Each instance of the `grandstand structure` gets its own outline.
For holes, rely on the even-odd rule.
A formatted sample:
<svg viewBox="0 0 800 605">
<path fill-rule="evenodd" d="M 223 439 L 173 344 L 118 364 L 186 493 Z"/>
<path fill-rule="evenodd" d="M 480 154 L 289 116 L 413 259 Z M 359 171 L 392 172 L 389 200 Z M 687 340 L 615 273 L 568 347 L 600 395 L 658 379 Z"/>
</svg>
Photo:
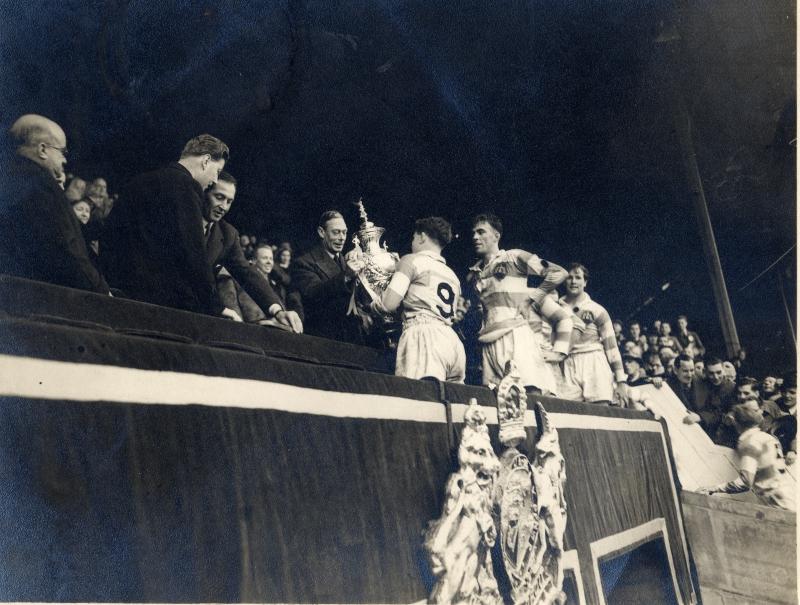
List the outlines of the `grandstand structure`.
<svg viewBox="0 0 800 605">
<path fill-rule="evenodd" d="M 441 511 L 469 399 L 484 405 L 492 443 L 497 443 L 496 397 L 490 389 L 394 377 L 384 352 L 60 287 L 0 275 L 0 465 L 3 491 L 0 601 L 117 602 L 413 603 L 427 600 L 435 578 L 423 547 L 423 531 Z M 698 427 L 683 426 L 680 404 L 669 390 L 644 387 L 660 418 L 647 413 L 537 396 L 558 432 L 565 464 L 567 521 L 563 555 L 564 591 L 568 603 L 795 603 L 795 516 L 750 502 L 703 496 L 689 491 L 736 475 L 731 451 L 711 448 Z M 519 448 L 533 453 L 537 436 L 536 415 L 525 414 L 526 439 Z"/>
</svg>

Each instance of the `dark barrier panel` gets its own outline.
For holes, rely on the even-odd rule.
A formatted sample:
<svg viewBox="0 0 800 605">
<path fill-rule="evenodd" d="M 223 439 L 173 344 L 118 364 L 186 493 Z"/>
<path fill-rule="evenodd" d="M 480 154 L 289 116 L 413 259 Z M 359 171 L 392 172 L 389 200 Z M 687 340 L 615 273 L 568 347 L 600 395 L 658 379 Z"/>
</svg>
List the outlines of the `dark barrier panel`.
<svg viewBox="0 0 800 605">
<path fill-rule="evenodd" d="M 453 467 L 438 385 L 356 370 L 327 367 L 245 352 L 121 334 L 117 331 L 6 317 L 0 329 L 0 599 L 55 601 L 264 602 L 412 602 L 426 598 L 433 579 L 420 543 L 426 523 L 440 514 L 445 480 Z M 661 425 L 640 413 L 542 398 L 560 435 L 566 461 L 568 518 L 566 545 L 576 563 L 569 573 L 571 597 L 583 594 L 587 603 L 601 603 L 599 569 L 605 557 L 662 535 L 680 602 L 691 602 L 693 593 L 668 452 Z M 473 395 L 486 405 L 494 400 L 487 389 L 448 385 L 444 394 L 451 401 L 464 403 Z M 527 449 L 532 451 L 534 430 L 530 428 Z"/>
<path fill-rule="evenodd" d="M 219 348 L 249 348 L 267 355 L 307 361 L 311 363 L 334 365 L 392 374 L 393 365 L 383 352 L 305 335 L 300 336 L 275 328 L 241 323 L 184 311 L 67 288 L 0 274 L 0 309 L 9 316 L 65 324 L 72 322 L 89 329 L 113 331 L 168 341 L 202 344 Z"/>
</svg>

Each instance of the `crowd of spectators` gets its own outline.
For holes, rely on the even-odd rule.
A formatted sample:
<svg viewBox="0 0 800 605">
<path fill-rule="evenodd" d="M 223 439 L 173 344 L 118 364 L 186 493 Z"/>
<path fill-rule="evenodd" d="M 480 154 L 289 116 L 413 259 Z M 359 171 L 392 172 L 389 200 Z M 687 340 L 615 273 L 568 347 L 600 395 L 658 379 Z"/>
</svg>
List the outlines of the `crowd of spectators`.
<svg viewBox="0 0 800 605">
<path fill-rule="evenodd" d="M 236 196 L 237 179 L 223 170 L 229 157 L 228 145 L 207 134 L 187 142 L 177 162 L 134 178 L 118 195 L 110 195 L 104 177 L 88 180 L 66 172 L 66 135 L 59 125 L 42 116 L 26 115 L 16 121 L 9 132 L 3 190 L 8 200 L 0 209 L 10 232 L 0 247 L 4 271 L 20 276 L 168 306 L 360 344 L 369 343 L 370 319 L 366 314 L 353 313 L 353 286 L 365 264 L 357 255 L 345 252 L 348 230 L 344 217 L 334 209 L 323 214 L 316 228 L 319 244 L 295 260 L 291 242 L 271 243 L 251 233 L 241 233 L 224 220 Z M 503 221 L 489 213 L 473 219 L 473 243 L 480 262 L 470 268 L 467 286 L 474 296 L 461 296 L 458 282 L 438 291 L 427 283 L 431 271 L 443 274 L 441 250 L 450 240 L 450 225 L 436 216 L 417 222 L 413 245 L 418 260 L 406 262 L 410 282 L 394 287 L 400 294 L 390 312 L 410 296 L 420 310 L 426 307 L 461 339 L 467 352 L 466 382 L 489 384 L 499 381 L 511 359 L 528 389 L 588 402 L 611 402 L 636 407 L 631 387 L 668 384 L 690 412 L 687 421 L 698 423 L 717 444 L 735 447 L 738 437 L 735 407 L 746 403 L 759 407 L 761 430 L 779 440 L 789 464 L 796 459 L 796 375 L 754 377 L 744 348 L 727 361 L 709 351 L 685 314 L 677 317 L 674 324 L 659 318 L 646 329 L 640 321 L 612 321 L 606 310 L 585 293 L 590 271 L 577 262 L 566 270 L 527 251 L 499 249 Z M 464 368 L 452 374 L 463 381 Z M 563 284 L 566 292 L 559 299 L 557 289 Z"/>
</svg>

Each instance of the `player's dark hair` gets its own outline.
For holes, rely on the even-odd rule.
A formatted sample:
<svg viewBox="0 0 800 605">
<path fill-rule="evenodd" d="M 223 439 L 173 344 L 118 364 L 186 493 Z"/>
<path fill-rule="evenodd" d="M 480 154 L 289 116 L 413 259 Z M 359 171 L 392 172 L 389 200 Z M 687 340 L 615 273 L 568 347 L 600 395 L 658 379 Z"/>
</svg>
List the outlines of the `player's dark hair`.
<svg viewBox="0 0 800 605">
<path fill-rule="evenodd" d="M 738 378 L 737 383 L 737 387 L 741 387 L 743 386 L 750 385 L 756 388 L 759 384 L 758 380 L 753 377 L 749 376 Z"/>
<path fill-rule="evenodd" d="M 472 220 L 472 227 L 473 227 L 482 222 L 486 222 L 502 236 L 503 230 L 503 224 L 501 219 L 491 212 L 475 215 Z"/>
<path fill-rule="evenodd" d="M 694 363 L 694 360 L 688 355 L 684 353 L 680 353 L 675 359 L 675 364 L 677 368 L 681 362 L 688 362 L 692 364 L 693 367 Z"/>
<path fill-rule="evenodd" d="M 327 222 L 334 219 L 338 218 L 343 219 L 343 215 L 339 211 L 333 210 L 330 210 L 323 212 L 319 219 L 318 226 L 325 229 Z"/>
<path fill-rule="evenodd" d="M 437 242 L 443 248 L 452 241 L 452 228 L 449 222 L 443 218 L 433 216 L 416 220 L 414 226 L 414 233 L 423 233 Z"/>
<path fill-rule="evenodd" d="M 759 408 L 753 409 L 744 402 L 744 403 L 735 404 L 732 408 L 731 412 L 734 419 L 738 425 L 744 428 L 751 428 L 759 425 L 763 419 L 763 415 Z"/>
<path fill-rule="evenodd" d="M 588 270 L 584 264 L 578 262 L 574 262 L 569 265 L 568 272 L 574 270 L 572 269 L 577 269 L 581 270 L 584 278 L 587 283 L 589 278 L 589 274 Z"/>
<path fill-rule="evenodd" d="M 715 365 L 720 365 L 724 362 L 718 357 L 711 357 L 706 359 L 705 363 L 706 367 L 709 367 Z"/>
<path fill-rule="evenodd" d="M 214 161 L 229 160 L 229 149 L 227 145 L 219 139 L 209 134 L 203 134 L 189 140 L 186 144 L 180 156 L 182 158 L 189 156 L 198 156 L 208 154 Z"/>
</svg>

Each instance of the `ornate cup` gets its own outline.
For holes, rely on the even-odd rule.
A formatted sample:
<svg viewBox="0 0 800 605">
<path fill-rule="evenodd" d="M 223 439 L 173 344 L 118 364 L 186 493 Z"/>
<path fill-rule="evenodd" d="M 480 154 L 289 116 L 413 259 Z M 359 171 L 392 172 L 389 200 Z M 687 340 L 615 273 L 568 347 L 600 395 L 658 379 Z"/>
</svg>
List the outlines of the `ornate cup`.
<svg viewBox="0 0 800 605">
<path fill-rule="evenodd" d="M 385 230 L 381 227 L 375 226 L 368 218 L 361 198 L 358 205 L 361 220 L 360 227 L 353 239 L 355 249 L 361 253 L 365 266 L 359 276 L 361 283 L 373 298 L 380 298 L 387 287 L 395 270 L 398 259 L 397 255 L 389 252 L 385 244 L 381 247 L 380 240 Z"/>
</svg>

